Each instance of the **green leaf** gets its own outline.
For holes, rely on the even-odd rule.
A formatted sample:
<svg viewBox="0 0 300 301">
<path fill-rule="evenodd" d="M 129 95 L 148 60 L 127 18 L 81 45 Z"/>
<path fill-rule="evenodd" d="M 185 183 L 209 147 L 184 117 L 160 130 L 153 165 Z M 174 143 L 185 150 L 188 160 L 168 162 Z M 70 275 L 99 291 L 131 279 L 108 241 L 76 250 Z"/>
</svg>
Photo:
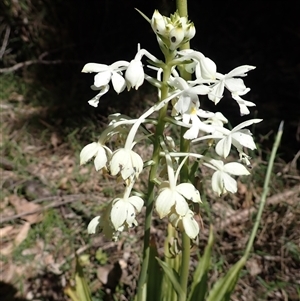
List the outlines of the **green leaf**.
<svg viewBox="0 0 300 301">
<path fill-rule="evenodd" d="M 238 279 L 239 279 L 239 274 L 241 270 L 244 266 L 247 260 L 247 256 L 243 256 L 236 264 L 231 267 L 224 277 L 220 278 L 215 284 L 211 290 L 208 297 L 206 301 L 228 301 L 230 300 L 230 296 L 234 289 Z"/>
<path fill-rule="evenodd" d="M 207 246 L 205 248 L 204 253 L 199 262 L 193 276 L 193 281 L 191 285 L 191 291 L 188 298 L 189 301 L 204 301 L 207 293 L 207 284 L 208 272 L 210 268 L 211 260 L 211 254 L 214 241 L 214 237 L 213 228 L 211 225 L 210 230 L 210 232 Z"/>
<path fill-rule="evenodd" d="M 148 270 L 147 291 L 147 301 L 151 301 L 162 300 L 161 298 L 162 292 L 162 285 L 163 273 L 161 273 L 161 268 L 156 259 L 158 255 L 156 244 L 153 238 L 150 241 L 150 245 L 149 266 Z"/>
<path fill-rule="evenodd" d="M 92 301 L 91 294 L 85 278 L 83 272 L 83 270 L 77 257 L 76 258 L 76 262 L 75 281 L 75 288 L 68 287 L 65 289 L 65 293 L 74 301 Z"/>
<path fill-rule="evenodd" d="M 179 276 L 177 272 L 169 266 L 169 265 L 158 258 L 156 258 L 158 262 L 163 269 L 168 278 L 171 282 L 173 286 L 179 297 L 179 299 L 183 298 L 184 294 L 184 293 L 180 285 L 179 278 Z"/>
</svg>

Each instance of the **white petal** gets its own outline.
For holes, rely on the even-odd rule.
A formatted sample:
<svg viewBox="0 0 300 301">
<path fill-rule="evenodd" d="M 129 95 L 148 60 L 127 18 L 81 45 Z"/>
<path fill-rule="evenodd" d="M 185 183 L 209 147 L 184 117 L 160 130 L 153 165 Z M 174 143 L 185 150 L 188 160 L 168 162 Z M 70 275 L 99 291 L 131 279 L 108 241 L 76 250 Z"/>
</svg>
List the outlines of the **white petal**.
<svg viewBox="0 0 300 301">
<path fill-rule="evenodd" d="M 126 83 L 125 79 L 121 75 L 116 72 L 113 72 L 112 74 L 112 78 L 111 78 L 114 89 L 118 94 L 122 92 L 125 88 L 126 87 Z"/>
<path fill-rule="evenodd" d="M 216 104 L 218 103 L 223 96 L 224 88 L 224 80 L 221 80 L 221 81 L 214 85 L 211 89 L 211 90 L 208 95 L 208 98 L 214 102 Z"/>
<path fill-rule="evenodd" d="M 112 207 L 110 217 L 111 217 L 111 221 L 116 231 L 119 227 L 123 225 L 127 217 L 127 215 L 128 207 L 131 206 L 129 202 L 125 201 L 122 199 L 116 199 Z"/>
<path fill-rule="evenodd" d="M 207 133 L 211 133 L 215 131 L 215 128 L 211 125 L 204 123 L 199 119 L 197 115 L 192 115 L 191 117 L 193 125 L 197 126 L 199 130 L 200 130 Z"/>
<path fill-rule="evenodd" d="M 131 158 L 132 162 L 132 165 L 136 172 L 136 173 L 140 174 L 143 169 L 143 161 L 140 155 L 133 151 L 130 151 Z"/>
<path fill-rule="evenodd" d="M 225 158 L 229 155 L 231 147 L 232 141 L 231 135 L 230 135 L 225 138 L 221 139 L 216 145 L 215 149 L 217 154 L 222 157 Z"/>
<path fill-rule="evenodd" d="M 233 162 L 225 164 L 223 170 L 228 173 L 235 175 L 249 175 L 250 173 L 245 167 L 245 166 L 239 163 L 235 162 Z"/>
<path fill-rule="evenodd" d="M 143 199 L 137 196 L 131 196 L 130 198 L 129 196 L 129 201 L 135 208 L 138 212 L 140 212 L 142 208 L 144 203 Z"/>
<path fill-rule="evenodd" d="M 104 148 L 99 148 L 96 156 L 94 162 L 94 164 L 96 171 L 102 170 L 101 169 L 106 166 L 107 160 L 106 152 L 105 152 Z"/>
<path fill-rule="evenodd" d="M 112 75 L 111 71 L 107 70 L 99 73 L 95 75 L 94 80 L 94 85 L 95 87 L 99 87 L 106 86 L 110 81 Z"/>
<path fill-rule="evenodd" d="M 232 134 L 232 139 L 236 140 L 237 141 L 243 146 L 248 148 L 252 150 L 256 149 L 256 145 L 255 144 L 252 135 L 251 137 L 251 132 L 248 130 L 241 130 L 241 131 L 233 133 Z"/>
<path fill-rule="evenodd" d="M 103 64 L 91 63 L 87 63 L 83 68 L 81 72 L 86 73 L 97 72 L 101 72 L 107 70 L 108 70 L 109 67 L 107 65 Z"/>
<path fill-rule="evenodd" d="M 197 138 L 199 132 L 199 128 L 198 127 L 194 125 L 195 126 L 193 126 L 185 132 L 184 137 L 183 135 L 184 139 L 191 140 Z"/>
<path fill-rule="evenodd" d="M 144 80 L 144 73 L 143 66 L 140 60 L 136 59 L 133 59 L 130 63 L 125 73 L 125 77 L 127 84 L 128 91 L 131 87 L 132 87 L 136 89 L 136 90 L 143 84 Z"/>
<path fill-rule="evenodd" d="M 195 203 L 200 203 L 201 201 L 200 195 L 199 191 L 195 188 L 193 184 L 189 183 L 182 183 L 176 186 L 176 191 L 185 197 L 186 199 Z"/>
<path fill-rule="evenodd" d="M 179 98 L 177 102 L 174 107 L 175 107 L 176 111 L 180 113 L 182 115 L 188 111 L 191 103 L 193 101 L 192 97 L 194 98 L 196 97 L 195 101 L 199 100 L 198 99 L 198 96 L 195 94 L 192 95 L 187 93 L 183 93 Z"/>
<path fill-rule="evenodd" d="M 198 85 L 193 87 L 189 90 L 193 93 L 200 95 L 205 95 L 209 93 L 210 92 L 210 88 L 208 86 L 204 85 Z"/>
<path fill-rule="evenodd" d="M 236 68 L 229 72 L 226 76 L 229 77 L 242 76 L 246 76 L 246 72 L 250 71 L 256 68 L 255 66 L 245 65 L 241 66 L 240 66 Z"/>
<path fill-rule="evenodd" d="M 87 145 L 81 150 L 80 155 L 80 165 L 87 163 L 90 160 L 96 155 L 99 149 L 99 144 L 96 142 L 94 142 Z"/>
<path fill-rule="evenodd" d="M 89 234 L 95 234 L 98 226 L 100 222 L 100 216 L 97 216 L 93 218 L 88 225 L 87 229 Z"/>
<path fill-rule="evenodd" d="M 244 122 L 243 122 L 237 126 L 232 129 L 232 132 L 235 132 L 243 128 L 253 124 L 256 123 L 258 123 L 262 121 L 264 119 L 250 119 L 252 120 L 248 120 Z"/>
<path fill-rule="evenodd" d="M 216 72 L 217 68 L 215 63 L 210 59 L 207 56 L 200 61 L 201 65 L 201 77 L 205 79 L 210 79 L 214 80 L 216 76 Z"/>
<path fill-rule="evenodd" d="M 234 179 L 229 175 L 225 173 L 223 173 L 223 180 L 224 186 L 226 191 L 233 193 L 236 193 L 237 191 L 237 183 L 235 179 Z"/>
<path fill-rule="evenodd" d="M 240 115 L 242 116 L 250 114 L 250 112 L 246 105 L 243 103 L 237 102 L 239 106 L 240 110 Z"/>
<path fill-rule="evenodd" d="M 175 209 L 177 213 L 181 216 L 184 216 L 187 212 L 189 209 L 189 207 L 185 199 L 182 195 L 177 192 L 174 193 L 175 203 Z"/>
<path fill-rule="evenodd" d="M 215 116 L 215 113 L 214 113 L 200 109 L 197 110 L 197 115 L 202 118 L 210 118 Z"/>
<path fill-rule="evenodd" d="M 219 196 L 223 193 L 224 189 L 223 179 L 222 176 L 223 173 L 221 171 L 217 171 L 213 174 L 212 179 L 212 187 L 213 191 L 217 193 L 218 197 Z"/>
<path fill-rule="evenodd" d="M 100 93 L 99 93 L 94 97 L 90 100 L 88 102 L 91 106 L 96 107 L 98 106 L 99 101 L 100 97 L 104 95 L 109 89 L 109 85 L 104 86 L 101 90 Z"/>
<path fill-rule="evenodd" d="M 155 202 L 155 206 L 156 210 L 159 215 L 160 218 L 162 218 L 169 214 L 171 210 L 171 207 L 174 205 L 175 201 L 174 194 L 171 189 L 167 188 L 164 188 L 159 194 Z"/>
<path fill-rule="evenodd" d="M 131 227 L 138 224 L 137 223 L 137 222 L 135 218 L 136 216 L 134 207 L 131 205 L 130 204 L 127 208 L 127 215 L 126 222 L 129 227 Z"/>
<path fill-rule="evenodd" d="M 183 226 L 186 233 L 191 239 L 195 239 L 197 236 L 199 232 L 199 226 L 195 219 L 193 217 L 193 213 L 190 211 L 187 215 L 182 218 Z"/>
<path fill-rule="evenodd" d="M 111 175 L 115 176 L 116 175 L 122 170 L 123 170 L 125 165 L 126 167 L 129 163 L 130 165 L 130 157 L 127 151 L 123 148 L 115 151 L 112 155 L 112 157 L 110 163 L 110 169 Z"/>
<path fill-rule="evenodd" d="M 213 159 L 209 159 L 208 162 L 210 163 L 206 164 L 208 163 L 202 163 L 205 164 L 207 166 L 212 165 L 211 169 L 212 168 L 217 169 L 221 171 L 223 170 L 224 166 L 224 162 L 220 160 Z"/>
<path fill-rule="evenodd" d="M 247 88 L 246 87 L 242 79 L 238 78 L 228 78 L 230 79 L 226 79 L 225 84 L 226 88 L 231 92 L 236 92 L 243 91 Z"/>
<path fill-rule="evenodd" d="M 170 223 L 176 228 L 178 227 L 178 224 L 181 219 L 181 218 L 177 213 L 173 212 L 168 216 L 168 218 Z"/>
</svg>

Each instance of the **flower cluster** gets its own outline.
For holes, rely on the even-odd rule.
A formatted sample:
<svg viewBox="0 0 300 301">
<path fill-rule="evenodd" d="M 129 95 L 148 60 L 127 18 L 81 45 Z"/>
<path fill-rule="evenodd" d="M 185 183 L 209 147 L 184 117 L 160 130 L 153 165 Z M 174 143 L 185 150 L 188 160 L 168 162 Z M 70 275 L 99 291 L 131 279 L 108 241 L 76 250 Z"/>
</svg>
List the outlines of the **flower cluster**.
<svg viewBox="0 0 300 301">
<path fill-rule="evenodd" d="M 156 9 L 151 20 L 151 25 L 153 30 L 156 34 L 158 39 L 159 45 L 164 49 L 170 49 L 171 51 L 175 50 L 188 41 L 193 38 L 196 32 L 195 28 L 193 23 L 189 21 L 186 17 L 181 17 L 177 12 L 169 17 L 162 16 Z"/>
<path fill-rule="evenodd" d="M 123 194 L 110 202 L 102 215 L 94 218 L 88 226 L 89 233 L 95 233 L 96 229 L 102 230 L 107 236 L 117 239 L 120 232 L 137 224 L 136 213 L 141 211 L 144 201 L 139 195 L 145 195 L 144 200 L 149 198 L 148 192 L 133 192 L 133 186 L 146 165 L 151 167 L 150 181 L 156 184 L 157 190 L 150 193 L 160 218 L 168 217 L 171 224 L 188 235 L 191 239 L 195 239 L 199 232 L 199 226 L 194 216 L 194 206 L 201 203 L 200 194 L 193 184 L 187 181 L 180 183 L 180 173 L 185 162 L 191 157 L 198 158 L 199 168 L 204 165 L 213 171 L 211 182 L 213 191 L 219 196 L 227 192 L 235 193 L 237 189 L 237 182 L 232 176 L 249 175 L 246 166 L 250 164 L 250 157 L 245 149 L 255 150 L 256 148 L 251 132 L 246 127 L 261 121 L 261 119 L 251 119 L 243 122 L 230 130 L 225 127 L 229 120 L 220 112 L 210 112 L 201 106 L 199 95 L 206 95 L 216 106 L 223 97 L 225 87 L 237 104 L 241 115 L 250 114 L 249 108 L 256 105 L 252 102 L 241 98 L 251 90 L 244 83 L 243 78 L 256 67 L 248 65 L 239 66 L 224 74 L 218 72 L 215 62 L 198 51 L 190 49 L 181 51 L 177 49 L 194 37 L 196 31 L 192 22 L 176 13 L 167 18 L 155 10 L 151 20 L 144 16 L 151 26 L 165 57 L 164 61 L 158 59 L 146 50 L 139 47 L 136 55 L 130 62 L 118 61 L 110 65 L 91 63 L 85 65 L 82 72 L 96 72 L 92 89 L 100 92 L 88 102 L 97 108 L 100 98 L 110 89 L 110 81 L 117 94 L 132 88 L 137 89 L 146 81 L 158 89 L 159 100 L 135 120 L 120 114 L 114 114 L 107 128 L 102 132 L 98 141 L 85 145 L 80 154 L 80 161 L 83 165 L 93 158 L 96 171 L 104 170 L 124 181 L 125 190 Z M 176 152 L 177 147 L 173 140 L 165 134 L 170 123 L 185 130 L 183 138 L 196 147 L 201 142 L 206 148 L 201 154 L 194 152 Z M 152 158 L 143 158 L 133 150 L 135 144 L 148 139 L 155 144 Z M 114 134 L 126 139 L 123 145 L 111 151 L 105 144 Z M 229 156 L 232 146 L 239 152 L 240 162 L 224 162 Z M 191 75 L 192 80 L 187 80 L 180 76 L 180 70 L 184 70 Z M 144 125 L 150 123 L 158 128 L 154 135 Z M 153 113 L 162 110 L 163 113 L 157 121 L 150 118 Z M 147 74 L 147 68 L 158 72 L 154 77 Z M 146 56 L 150 65 L 143 65 L 142 59 Z M 141 133 L 137 135 L 139 128 Z"/>
</svg>

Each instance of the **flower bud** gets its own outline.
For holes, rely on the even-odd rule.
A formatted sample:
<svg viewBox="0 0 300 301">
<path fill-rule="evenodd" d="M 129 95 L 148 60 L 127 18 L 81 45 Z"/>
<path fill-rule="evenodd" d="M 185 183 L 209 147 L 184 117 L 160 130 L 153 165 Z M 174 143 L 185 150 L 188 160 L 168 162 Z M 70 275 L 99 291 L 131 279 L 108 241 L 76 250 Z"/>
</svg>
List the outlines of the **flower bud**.
<svg viewBox="0 0 300 301">
<path fill-rule="evenodd" d="M 182 26 L 177 26 L 179 27 L 174 27 L 170 32 L 169 36 L 170 46 L 169 46 L 171 50 L 174 50 L 179 47 L 182 42 L 184 38 L 184 34 L 185 34 L 183 29 Z"/>
<path fill-rule="evenodd" d="M 155 10 L 151 20 L 151 25 L 154 32 L 160 35 L 164 35 L 166 31 L 166 25 L 164 17 L 157 11 L 159 10 Z"/>
<path fill-rule="evenodd" d="M 193 23 L 190 23 L 187 27 L 185 31 L 185 39 L 188 40 L 192 39 L 195 35 L 196 31 L 195 27 Z"/>
<path fill-rule="evenodd" d="M 140 60 L 134 59 L 130 62 L 130 63 L 126 71 L 125 76 L 126 81 L 128 90 L 130 90 L 131 87 L 135 88 L 136 90 L 143 84 L 144 80 L 144 72 L 142 64 Z"/>
</svg>

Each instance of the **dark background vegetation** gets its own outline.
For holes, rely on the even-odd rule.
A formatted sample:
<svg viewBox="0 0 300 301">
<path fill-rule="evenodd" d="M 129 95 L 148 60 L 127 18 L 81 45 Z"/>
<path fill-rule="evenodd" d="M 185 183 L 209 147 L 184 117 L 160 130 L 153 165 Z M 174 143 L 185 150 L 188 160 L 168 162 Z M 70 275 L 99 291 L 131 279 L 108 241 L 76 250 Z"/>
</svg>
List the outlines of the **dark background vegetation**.
<svg viewBox="0 0 300 301">
<path fill-rule="evenodd" d="M 37 100 L 48 106 L 61 106 L 69 109 L 63 110 L 63 114 L 70 114 L 79 121 L 84 114 L 105 115 L 107 106 L 127 109 L 128 103 L 134 101 L 138 104 L 140 97 L 132 97 L 133 93 L 124 93 L 118 98 L 112 91 L 102 99 L 102 104 L 98 110 L 89 107 L 86 101 L 95 94 L 88 88 L 92 81 L 92 75 L 80 74 L 82 66 L 88 62 L 110 63 L 120 59 L 131 60 L 135 54 L 138 43 L 160 57 L 154 34 L 149 25 L 134 9 L 136 7 L 150 17 L 156 7 L 164 14 L 172 13 L 175 8 L 175 1 L 101 0 L 50 0 L 18 0 L 2 2 L 1 35 L 3 39 L 6 26 L 10 26 L 11 31 L 6 55 L 4 55 L 2 65 L 8 68 L 16 63 L 39 58 L 42 54 L 44 60 L 61 60 L 60 64 L 36 64 L 17 70 L 16 74 L 27 77 L 38 86 L 46 89 L 51 97 Z M 300 46 L 300 36 L 299 9 L 293 1 L 200 1 L 192 0 L 189 4 L 189 17 L 195 24 L 197 33 L 191 44 L 193 48 L 200 51 L 215 61 L 220 72 L 225 73 L 237 66 L 247 64 L 257 66 L 256 70 L 251 72 L 245 81 L 247 86 L 251 87 L 251 91 L 245 98 L 258 104 L 252 115 L 264 119 L 264 123 L 258 126 L 257 133 L 267 138 L 270 131 L 276 131 L 280 120 L 285 120 L 285 132 L 282 149 L 283 155 L 288 160 L 292 159 L 299 147 L 300 85 L 300 64 L 299 60 Z M 224 110 L 229 119 L 238 115 L 238 108 L 232 100 L 226 97 L 221 101 L 219 110 Z M 29 94 L 27 101 L 33 101 Z"/>
</svg>

